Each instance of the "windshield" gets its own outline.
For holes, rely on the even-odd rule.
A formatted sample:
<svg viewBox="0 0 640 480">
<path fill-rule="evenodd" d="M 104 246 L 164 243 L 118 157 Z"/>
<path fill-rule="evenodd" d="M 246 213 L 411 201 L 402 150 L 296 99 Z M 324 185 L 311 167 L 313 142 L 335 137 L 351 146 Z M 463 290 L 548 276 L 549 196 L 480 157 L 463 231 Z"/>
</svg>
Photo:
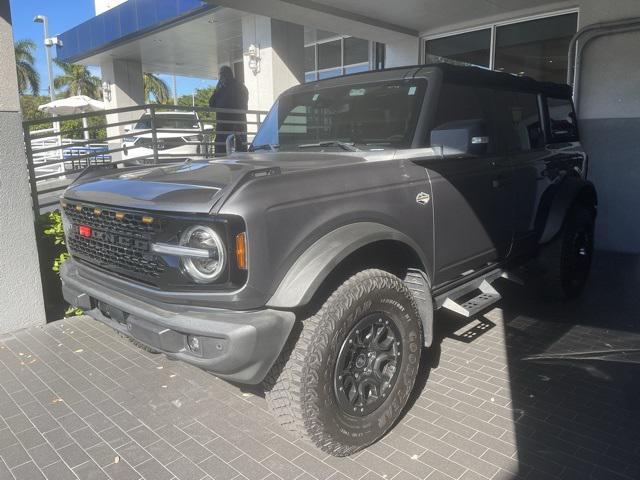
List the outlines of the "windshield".
<svg viewBox="0 0 640 480">
<path fill-rule="evenodd" d="M 333 148 L 347 150 L 349 145 L 354 150 L 366 150 L 390 148 L 410 148 L 427 82 L 422 79 L 405 80 L 363 84 L 356 86 L 341 86 L 283 95 L 270 111 L 253 143 L 253 149 L 276 148 L 280 150 L 296 150 L 312 148 Z"/>
<path fill-rule="evenodd" d="M 181 115 L 170 115 L 156 114 L 155 119 L 155 124 L 157 129 L 194 129 L 199 128 L 197 119 L 195 116 Z M 151 128 L 151 116 L 147 114 L 144 114 L 135 125 L 135 130 L 143 130 Z"/>
</svg>

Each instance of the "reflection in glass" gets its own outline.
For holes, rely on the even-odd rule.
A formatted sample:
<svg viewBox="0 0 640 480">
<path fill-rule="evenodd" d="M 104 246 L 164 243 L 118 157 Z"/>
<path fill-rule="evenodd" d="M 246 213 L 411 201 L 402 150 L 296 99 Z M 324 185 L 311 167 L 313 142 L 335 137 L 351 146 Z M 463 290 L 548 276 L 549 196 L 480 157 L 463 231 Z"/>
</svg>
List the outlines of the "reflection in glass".
<svg viewBox="0 0 640 480">
<path fill-rule="evenodd" d="M 427 63 L 436 63 L 443 62 L 456 64 L 466 66 L 471 65 L 475 66 L 490 67 L 490 61 L 491 29 L 482 30 L 426 41 L 426 55 Z"/>
<path fill-rule="evenodd" d="M 344 39 L 344 64 L 347 65 L 368 62 L 369 58 L 369 42 L 366 40 L 350 37 Z"/>
<path fill-rule="evenodd" d="M 577 25 L 577 14 L 570 14 L 496 27 L 496 37 L 495 70 L 531 77 L 537 80 L 565 83 L 567 71 L 567 54 L 571 38 L 576 33 Z"/>
<path fill-rule="evenodd" d="M 337 40 L 324 43 L 318 44 L 318 69 L 326 69 L 340 66 L 342 63 L 341 40 Z"/>
<path fill-rule="evenodd" d="M 305 71 L 307 72 L 312 71 L 316 69 L 315 62 L 315 45 L 311 45 L 313 46 L 308 46 L 304 48 L 305 66 Z"/>
</svg>

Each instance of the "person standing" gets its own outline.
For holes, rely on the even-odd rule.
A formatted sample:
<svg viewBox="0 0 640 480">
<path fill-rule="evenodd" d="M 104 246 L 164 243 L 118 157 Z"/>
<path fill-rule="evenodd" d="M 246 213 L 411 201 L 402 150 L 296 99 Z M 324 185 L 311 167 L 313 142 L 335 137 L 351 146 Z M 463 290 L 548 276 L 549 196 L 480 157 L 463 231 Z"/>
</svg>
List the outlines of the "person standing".
<svg viewBox="0 0 640 480">
<path fill-rule="evenodd" d="M 223 109 L 248 110 L 248 91 L 244 84 L 236 79 L 231 68 L 227 66 L 221 66 L 219 73 L 219 79 L 216 88 L 209 101 L 209 106 L 213 108 Z M 216 112 L 216 119 L 215 154 L 219 156 L 226 154 L 226 141 L 228 136 L 232 134 L 235 136 L 236 151 L 247 152 L 246 135 L 246 114 L 236 113 Z"/>
</svg>

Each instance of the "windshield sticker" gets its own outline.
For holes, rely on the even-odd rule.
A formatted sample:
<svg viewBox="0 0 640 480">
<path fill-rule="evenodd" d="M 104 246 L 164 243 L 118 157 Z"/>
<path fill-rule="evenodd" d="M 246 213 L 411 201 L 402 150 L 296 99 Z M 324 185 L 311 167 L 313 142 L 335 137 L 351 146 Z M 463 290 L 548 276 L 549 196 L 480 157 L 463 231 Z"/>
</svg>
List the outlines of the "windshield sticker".
<svg viewBox="0 0 640 480">
<path fill-rule="evenodd" d="M 408 96 L 412 96 L 415 95 L 416 90 L 416 86 L 411 86 L 408 91 Z"/>
<path fill-rule="evenodd" d="M 349 96 L 364 96 L 366 92 L 366 89 L 364 88 L 361 88 L 357 89 L 351 89 L 349 93 Z"/>
</svg>

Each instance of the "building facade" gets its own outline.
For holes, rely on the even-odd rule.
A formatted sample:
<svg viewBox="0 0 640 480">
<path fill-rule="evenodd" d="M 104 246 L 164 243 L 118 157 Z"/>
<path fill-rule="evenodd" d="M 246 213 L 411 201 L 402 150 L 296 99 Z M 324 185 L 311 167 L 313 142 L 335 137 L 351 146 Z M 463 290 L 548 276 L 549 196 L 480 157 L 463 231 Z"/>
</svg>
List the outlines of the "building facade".
<svg viewBox="0 0 640 480">
<path fill-rule="evenodd" d="M 96 0 L 96 17 L 60 35 L 64 45 L 57 50 L 62 60 L 101 66 L 106 103 L 113 108 L 143 103 L 142 73 L 146 71 L 214 79 L 221 65 L 230 65 L 250 89 L 250 108 L 267 110 L 282 91 L 294 84 L 373 69 L 442 61 L 477 66 L 553 82 L 564 82 L 575 77 L 576 101 L 582 128 L 582 139 L 590 156 L 590 178 L 597 184 L 600 195 L 600 212 L 597 236 L 598 248 L 627 252 L 640 253 L 640 223 L 628 217 L 640 207 L 640 199 L 635 186 L 640 176 L 635 138 L 640 131 L 640 72 L 636 53 L 640 48 L 640 31 L 633 22 L 640 17 L 640 1 L 618 0 L 614 3 L 595 0 L 556 1 L 552 0 L 512 0 L 508 7 L 471 0 L 399 0 L 395 2 L 360 0 L 218 0 L 213 3 L 197 0 Z M 591 32 L 584 35 L 570 61 L 571 39 L 583 31 Z"/>
</svg>

